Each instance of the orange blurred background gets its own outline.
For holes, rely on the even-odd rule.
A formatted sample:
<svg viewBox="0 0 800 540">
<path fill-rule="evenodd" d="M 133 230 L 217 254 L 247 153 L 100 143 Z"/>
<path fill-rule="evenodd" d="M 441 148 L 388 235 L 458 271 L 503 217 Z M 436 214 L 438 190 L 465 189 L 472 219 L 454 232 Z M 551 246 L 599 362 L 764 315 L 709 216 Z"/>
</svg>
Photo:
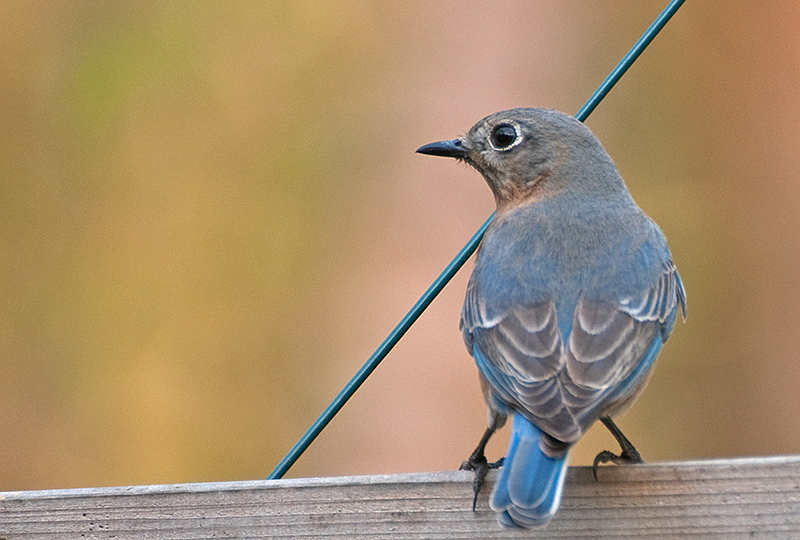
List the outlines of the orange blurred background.
<svg viewBox="0 0 800 540">
<path fill-rule="evenodd" d="M 667 3 L 587 0 L 520 2 L 116 2 L 0 1 L 0 298 L 0 491 L 264 478 L 494 209 L 490 192 L 476 172 L 448 160 L 415 155 L 421 144 L 460 135 L 487 113 L 518 106 L 544 106 L 574 114 Z M 800 452 L 800 191 L 800 6 L 795 2 L 689 1 L 587 122 L 617 162 L 636 200 L 664 229 L 687 289 L 690 315 L 664 350 L 648 391 L 619 423 L 649 461 Z M 455 469 L 472 450 L 486 424 L 475 368 L 462 343 L 457 321 L 471 262 L 447 288 L 287 476 L 323 476 Z M 572 464 L 587 465 L 600 449 L 618 449 L 602 427 L 596 427 L 577 445 Z M 491 459 L 504 454 L 508 428 L 489 447 Z"/>
</svg>

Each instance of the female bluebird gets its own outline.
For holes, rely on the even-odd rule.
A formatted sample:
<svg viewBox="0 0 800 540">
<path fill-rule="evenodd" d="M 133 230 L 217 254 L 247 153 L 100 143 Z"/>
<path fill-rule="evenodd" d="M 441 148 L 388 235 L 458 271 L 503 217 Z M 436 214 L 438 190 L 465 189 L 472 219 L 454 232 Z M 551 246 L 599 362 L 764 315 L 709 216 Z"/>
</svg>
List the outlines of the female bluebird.
<svg viewBox="0 0 800 540">
<path fill-rule="evenodd" d="M 661 230 L 634 202 L 612 160 L 589 129 L 569 115 L 545 109 L 515 109 L 492 114 L 476 124 L 463 138 L 423 145 L 419 153 L 458 158 L 482 173 L 496 199 L 497 213 L 480 246 L 460 319 L 464 340 L 478 367 L 488 410 L 489 428 L 465 467 L 475 469 L 477 490 L 488 467 L 483 450 L 489 438 L 511 415 L 514 427 L 508 452 L 491 496 L 491 505 L 503 525 L 528 527 L 548 523 L 558 508 L 566 474 L 568 450 L 600 418 L 621 442 L 623 454 L 601 453 L 596 461 L 640 461 L 638 454 L 610 419 L 627 408 L 645 387 L 656 357 L 672 331 L 679 308 L 685 318 L 685 293 Z"/>
</svg>

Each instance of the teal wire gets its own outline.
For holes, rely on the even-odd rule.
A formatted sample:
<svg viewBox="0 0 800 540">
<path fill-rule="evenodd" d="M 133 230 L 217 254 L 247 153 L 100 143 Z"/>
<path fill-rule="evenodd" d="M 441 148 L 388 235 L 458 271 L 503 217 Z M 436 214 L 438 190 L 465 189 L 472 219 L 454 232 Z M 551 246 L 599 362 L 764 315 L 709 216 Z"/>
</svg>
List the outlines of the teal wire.
<svg viewBox="0 0 800 540">
<path fill-rule="evenodd" d="M 582 122 L 590 115 L 602 100 L 647 47 L 686 0 L 672 0 L 618 64 L 615 68 L 581 108 L 575 117 Z"/>
<path fill-rule="evenodd" d="M 476 250 L 495 216 L 494 212 L 415 304 L 395 328 L 325 410 L 270 474 L 267 479 L 280 479 L 310 445 L 368 377 L 458 271 Z M 588 100 L 576 115 L 577 120 L 584 121 L 619 80 L 684 2 L 686 0 L 673 0 L 663 11 Z"/>
</svg>

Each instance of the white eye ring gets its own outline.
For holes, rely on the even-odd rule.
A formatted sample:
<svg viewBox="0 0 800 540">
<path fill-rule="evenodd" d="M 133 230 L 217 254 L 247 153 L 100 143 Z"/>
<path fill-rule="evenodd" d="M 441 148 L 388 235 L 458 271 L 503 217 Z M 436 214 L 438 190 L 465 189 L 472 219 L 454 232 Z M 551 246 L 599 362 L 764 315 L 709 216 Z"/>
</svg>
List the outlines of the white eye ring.
<svg viewBox="0 0 800 540">
<path fill-rule="evenodd" d="M 518 125 L 512 122 L 506 121 L 498 124 L 493 128 L 487 139 L 490 145 L 495 151 L 504 152 L 508 151 L 520 144 L 524 138 Z"/>
</svg>

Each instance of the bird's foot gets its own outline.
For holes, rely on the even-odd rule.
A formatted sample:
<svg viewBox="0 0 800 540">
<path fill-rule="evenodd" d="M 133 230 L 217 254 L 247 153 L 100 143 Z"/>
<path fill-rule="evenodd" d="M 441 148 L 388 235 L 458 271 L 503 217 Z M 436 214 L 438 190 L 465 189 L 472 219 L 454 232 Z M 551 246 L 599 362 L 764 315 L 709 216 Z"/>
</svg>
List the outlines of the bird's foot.
<svg viewBox="0 0 800 540">
<path fill-rule="evenodd" d="M 639 464 L 644 462 L 640 454 L 634 446 L 621 431 L 616 425 L 610 417 L 600 417 L 600 421 L 604 424 L 620 445 L 621 451 L 619 456 L 607 450 L 599 453 L 594 460 L 592 469 L 594 478 L 597 482 L 597 471 L 599 464 L 611 462 L 618 465 L 625 464 Z"/>
<path fill-rule="evenodd" d="M 624 449 L 618 455 L 606 450 L 601 452 L 595 457 L 592 468 L 593 476 L 597 482 L 597 472 L 599 464 L 608 463 L 613 463 L 617 465 L 628 464 L 640 464 L 644 462 L 637 450 L 632 445 Z"/>
<path fill-rule="evenodd" d="M 495 462 L 488 462 L 483 452 L 475 451 L 471 456 L 460 465 L 459 470 L 470 470 L 475 472 L 473 483 L 474 496 L 472 510 L 475 512 L 478 495 L 482 488 L 486 476 L 491 469 L 496 469 L 502 466 L 505 458 L 502 458 Z"/>
</svg>

